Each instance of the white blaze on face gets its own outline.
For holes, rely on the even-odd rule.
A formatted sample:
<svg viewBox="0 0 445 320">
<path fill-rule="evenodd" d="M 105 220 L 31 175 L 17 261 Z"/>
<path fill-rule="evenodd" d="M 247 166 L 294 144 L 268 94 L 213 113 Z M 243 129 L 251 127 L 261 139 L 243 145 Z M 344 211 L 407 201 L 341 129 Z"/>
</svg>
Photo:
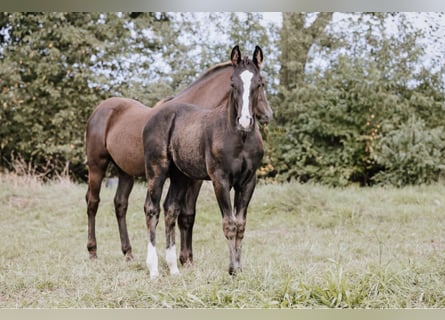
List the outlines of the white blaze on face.
<svg viewBox="0 0 445 320">
<path fill-rule="evenodd" d="M 148 241 L 147 256 L 147 258 L 146 263 L 150 273 L 150 278 L 153 279 L 157 278 L 159 274 L 158 267 L 158 258 L 157 254 L 156 249 L 151 243 L 152 242 Z"/>
<path fill-rule="evenodd" d="M 253 77 L 253 73 L 247 70 L 244 70 L 240 75 L 243 85 L 242 107 L 241 111 L 241 115 L 239 119 L 239 123 L 243 128 L 247 129 L 250 127 L 252 120 L 252 115 L 250 114 L 249 105 L 250 91 L 251 81 Z"/>
</svg>

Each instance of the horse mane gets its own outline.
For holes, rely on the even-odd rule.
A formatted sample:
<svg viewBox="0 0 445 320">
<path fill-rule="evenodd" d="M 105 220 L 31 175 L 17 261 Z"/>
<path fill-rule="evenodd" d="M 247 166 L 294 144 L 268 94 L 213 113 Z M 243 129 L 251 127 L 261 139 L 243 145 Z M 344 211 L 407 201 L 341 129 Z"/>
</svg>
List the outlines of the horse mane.
<svg viewBox="0 0 445 320">
<path fill-rule="evenodd" d="M 212 74 L 219 71 L 219 70 L 227 68 L 228 66 L 232 66 L 232 62 L 230 61 L 225 61 L 227 62 L 220 63 L 213 66 L 205 71 L 204 72 L 203 74 L 190 85 L 186 88 L 186 89 L 198 82 L 199 82 L 206 78 Z"/>
<path fill-rule="evenodd" d="M 169 97 L 162 99 L 156 103 L 153 107 L 153 108 L 157 107 L 157 106 L 167 102 L 175 98 L 175 96 L 169 96 Z"/>
<path fill-rule="evenodd" d="M 204 73 L 199 76 L 199 78 L 194 81 L 177 95 L 177 96 L 185 92 L 198 83 L 206 79 L 212 75 L 213 74 L 230 66 L 232 66 L 232 62 L 231 61 L 227 61 L 215 65 L 204 71 Z"/>
<path fill-rule="evenodd" d="M 198 84 L 203 81 L 204 81 L 216 73 L 227 68 L 227 67 L 232 66 L 232 62 L 231 61 L 227 61 L 215 65 L 211 67 L 205 71 L 194 81 L 184 89 L 175 95 L 165 98 L 157 102 L 154 106 L 155 107 L 162 104 L 170 101 L 184 94 Z"/>
</svg>

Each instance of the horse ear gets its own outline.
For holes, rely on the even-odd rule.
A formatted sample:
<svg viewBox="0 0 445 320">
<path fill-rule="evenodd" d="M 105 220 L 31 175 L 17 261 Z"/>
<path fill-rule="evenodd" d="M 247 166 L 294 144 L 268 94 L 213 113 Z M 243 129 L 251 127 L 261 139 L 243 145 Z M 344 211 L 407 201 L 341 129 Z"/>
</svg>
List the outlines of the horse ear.
<svg viewBox="0 0 445 320">
<path fill-rule="evenodd" d="M 241 61 L 241 53 L 238 45 L 236 45 L 232 50 L 231 55 L 231 59 L 232 63 L 234 66 L 238 65 Z"/>
<path fill-rule="evenodd" d="M 262 49 L 258 46 L 256 46 L 255 49 L 253 56 L 253 61 L 256 66 L 260 69 L 261 69 L 263 60 L 263 54 Z"/>
</svg>

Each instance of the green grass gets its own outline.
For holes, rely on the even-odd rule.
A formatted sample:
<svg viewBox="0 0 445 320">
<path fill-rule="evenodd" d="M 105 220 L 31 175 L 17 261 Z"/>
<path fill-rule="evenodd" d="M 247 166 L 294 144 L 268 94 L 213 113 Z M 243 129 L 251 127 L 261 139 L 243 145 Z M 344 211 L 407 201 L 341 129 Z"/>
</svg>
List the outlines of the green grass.
<svg viewBox="0 0 445 320">
<path fill-rule="evenodd" d="M 120 251 L 120 243 L 113 205 L 114 189 L 103 188 L 97 221 L 98 259 L 90 262 L 86 248 L 87 220 L 84 197 L 86 186 L 63 181 L 44 185 L 35 180 L 2 175 L 0 182 L 0 307 L 103 308 L 163 307 L 226 308 L 430 308 L 445 307 L 445 218 L 445 187 L 441 185 L 402 188 L 335 188 L 306 184 L 258 185 L 249 209 L 246 234 L 243 244 L 243 272 L 235 278 L 228 275 L 228 248 L 222 232 L 221 216 L 210 184 L 206 182 L 199 196 L 194 234 L 194 267 L 181 269 L 181 276 L 169 276 L 164 258 L 164 229 L 162 220 L 158 228 L 158 249 L 161 277 L 155 281 L 150 280 L 145 260 L 147 242 L 143 206 L 146 186 L 137 184 L 131 196 L 127 219 L 135 260 L 127 264 Z"/>
</svg>

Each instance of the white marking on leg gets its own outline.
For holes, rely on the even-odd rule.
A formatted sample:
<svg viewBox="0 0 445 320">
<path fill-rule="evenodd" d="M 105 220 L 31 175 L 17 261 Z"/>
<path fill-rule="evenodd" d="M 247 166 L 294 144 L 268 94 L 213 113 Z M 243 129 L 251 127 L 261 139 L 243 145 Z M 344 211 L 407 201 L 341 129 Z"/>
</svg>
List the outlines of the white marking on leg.
<svg viewBox="0 0 445 320">
<path fill-rule="evenodd" d="M 159 274 L 158 267 L 158 258 L 156 250 L 156 247 L 153 246 L 150 241 L 148 241 L 147 254 L 147 258 L 146 263 L 150 273 L 150 278 L 153 279 L 157 278 Z"/>
<path fill-rule="evenodd" d="M 239 119 L 239 123 L 243 128 L 247 129 L 250 127 L 252 120 L 252 115 L 250 114 L 249 105 L 250 91 L 251 81 L 253 77 L 253 73 L 247 70 L 244 70 L 240 75 L 241 79 L 243 83 L 243 89 L 242 104 L 241 115 Z"/>
<path fill-rule="evenodd" d="M 176 248 L 174 244 L 172 247 L 166 249 L 166 261 L 169 268 L 170 272 L 172 275 L 176 275 L 179 274 L 179 270 L 177 265 L 177 261 Z"/>
</svg>

